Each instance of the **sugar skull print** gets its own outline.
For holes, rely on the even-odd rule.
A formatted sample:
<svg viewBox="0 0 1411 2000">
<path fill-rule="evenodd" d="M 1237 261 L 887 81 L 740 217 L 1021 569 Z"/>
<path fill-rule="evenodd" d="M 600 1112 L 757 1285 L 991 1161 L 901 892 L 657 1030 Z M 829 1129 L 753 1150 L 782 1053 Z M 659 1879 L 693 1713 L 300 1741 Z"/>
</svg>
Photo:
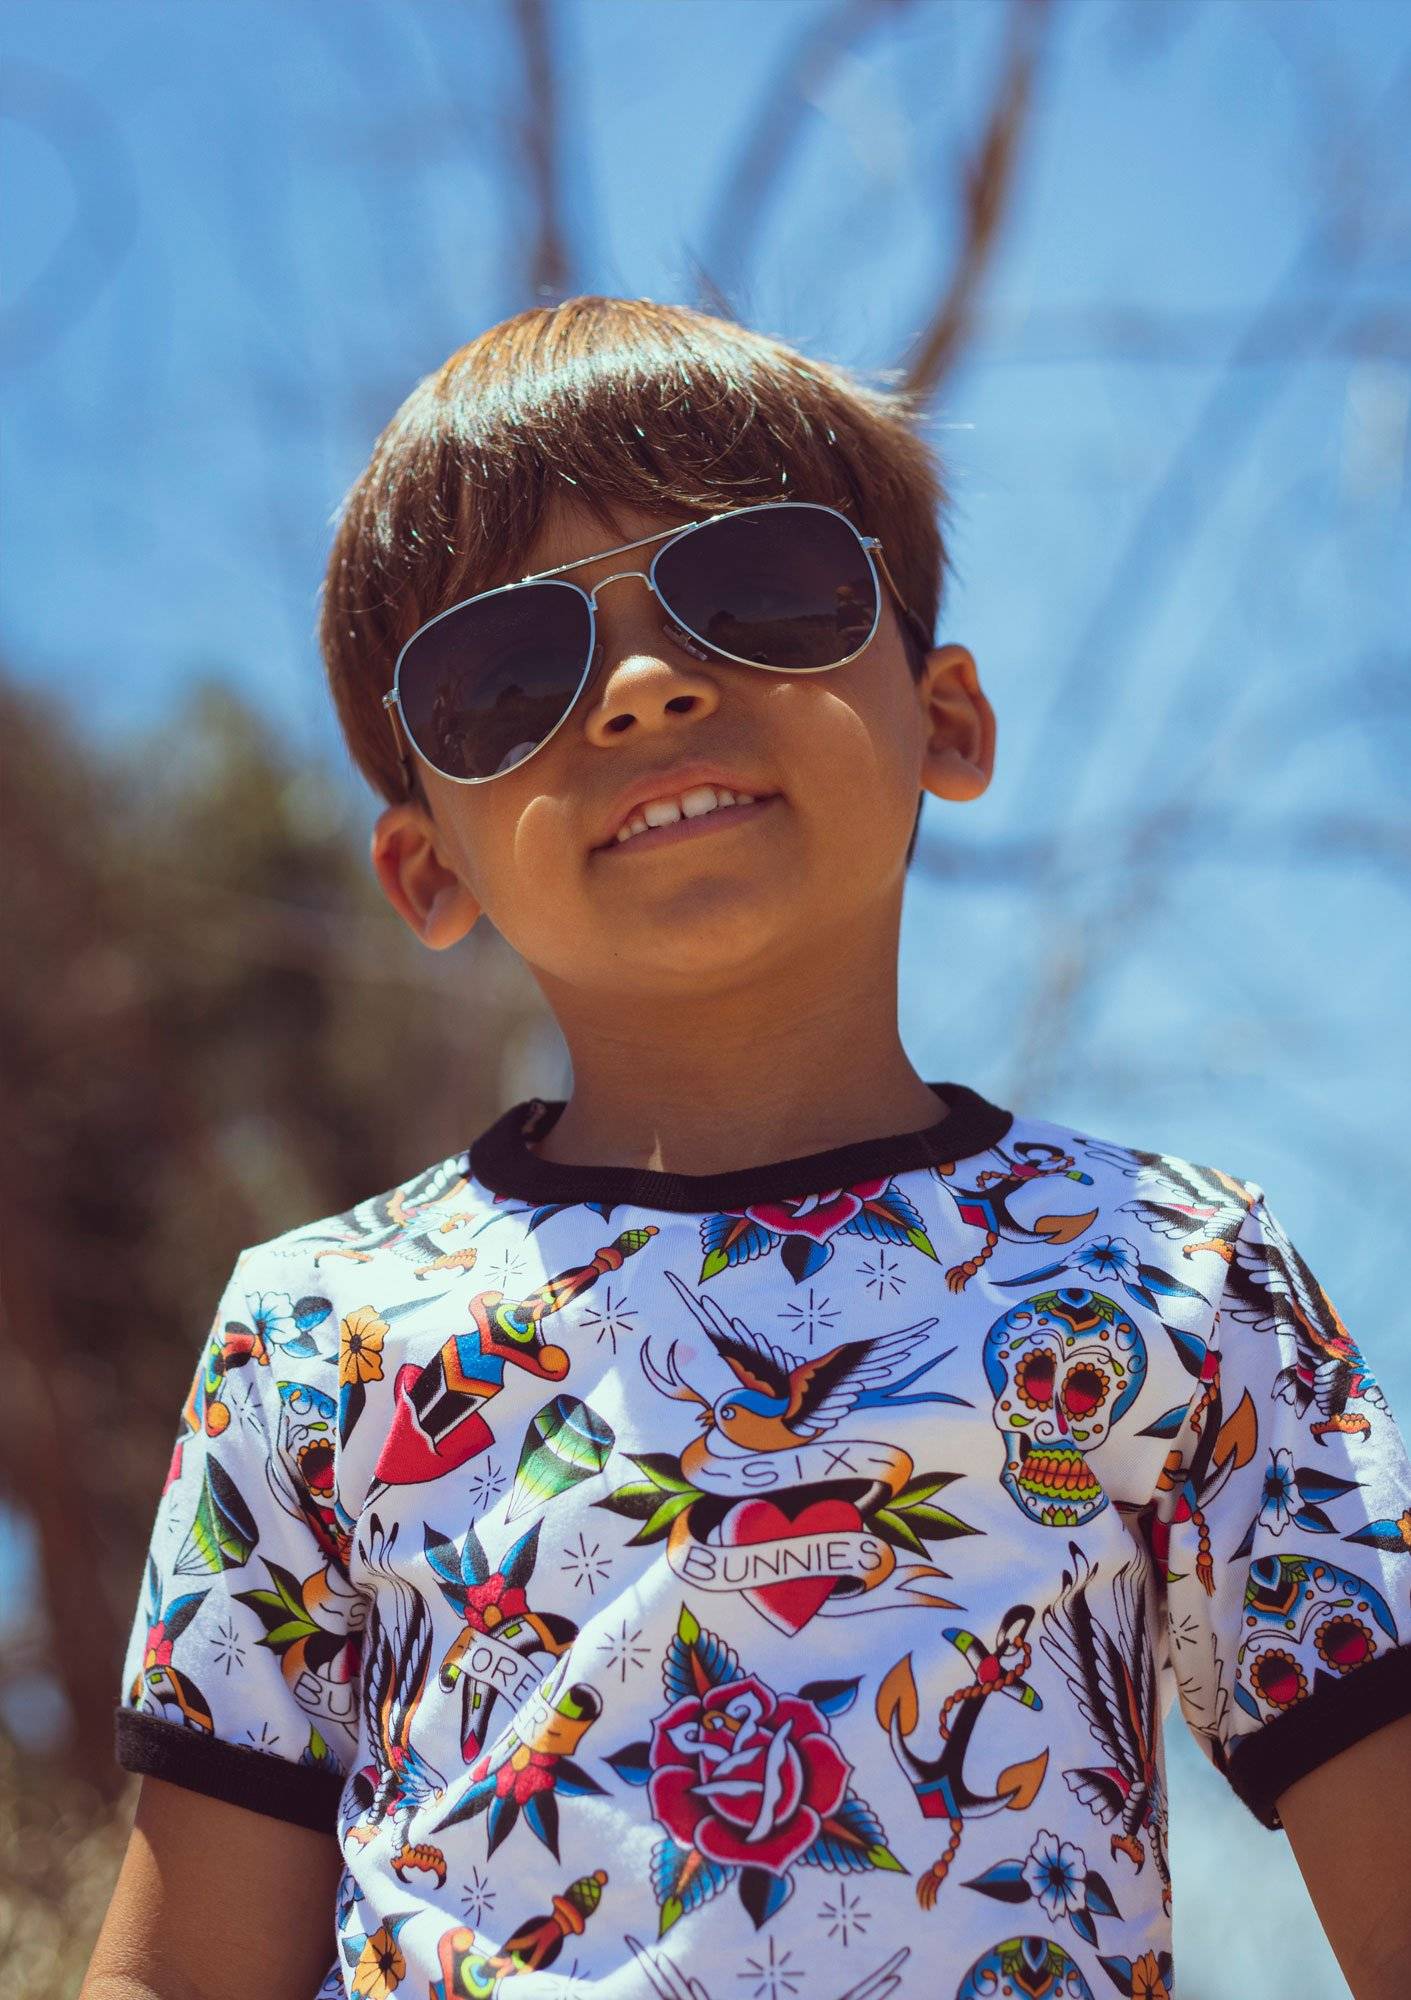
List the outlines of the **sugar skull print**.
<svg viewBox="0 0 1411 2000">
<path fill-rule="evenodd" d="M 956 2000 L 994 2000 L 1001 1995 L 1022 1995 L 1027 2000 L 1093 2000 L 1092 1989 L 1072 1957 L 1057 1943 L 1040 1936 L 1017 1936 L 998 1943 L 970 1967 L 957 1990 Z"/>
<path fill-rule="evenodd" d="M 1107 1505 L 1107 1494 L 1088 1458 L 1136 1398 L 1147 1374 L 1145 1339 L 1134 1321 L 1108 1296 L 1085 1288 L 1066 1287 L 1039 1293 L 1012 1308 L 990 1327 L 983 1350 L 984 1371 L 994 1397 L 993 1419 L 1005 1446 L 1001 1483 L 1024 1513 L 1044 1526 L 1076 1527 L 1091 1519 Z"/>
<path fill-rule="evenodd" d="M 271 1486 L 291 1513 L 305 1517 L 325 1555 L 342 1565 L 347 1563 L 354 1523 L 338 1498 L 334 1477 L 337 1406 L 331 1395 L 301 1381 L 283 1380 L 277 1383 L 280 1411 L 278 1449 L 267 1468 Z"/>
<path fill-rule="evenodd" d="M 1244 1600 L 1243 1641 L 1237 1655 L 1236 1700 L 1247 1713 L 1263 1722 L 1288 1710 L 1318 1687 L 1334 1684 L 1396 1642 L 1396 1626 L 1383 1596 L 1358 1576 L 1322 1558 L 1303 1554 L 1266 1556 L 1251 1562 Z"/>
</svg>

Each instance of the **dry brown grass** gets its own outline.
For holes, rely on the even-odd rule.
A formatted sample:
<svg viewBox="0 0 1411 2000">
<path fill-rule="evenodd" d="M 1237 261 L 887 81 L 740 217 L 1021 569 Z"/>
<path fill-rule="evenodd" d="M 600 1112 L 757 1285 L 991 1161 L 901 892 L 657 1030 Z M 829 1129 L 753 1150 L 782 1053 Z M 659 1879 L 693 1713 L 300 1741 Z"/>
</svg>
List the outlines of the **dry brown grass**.
<svg viewBox="0 0 1411 2000">
<path fill-rule="evenodd" d="M 0 2000 L 75 2000 L 125 1851 L 139 1782 L 133 1778 L 115 1803 L 107 1800 L 91 1784 L 57 1775 L 51 1763 L 27 1759 L 0 1731 Z"/>
</svg>

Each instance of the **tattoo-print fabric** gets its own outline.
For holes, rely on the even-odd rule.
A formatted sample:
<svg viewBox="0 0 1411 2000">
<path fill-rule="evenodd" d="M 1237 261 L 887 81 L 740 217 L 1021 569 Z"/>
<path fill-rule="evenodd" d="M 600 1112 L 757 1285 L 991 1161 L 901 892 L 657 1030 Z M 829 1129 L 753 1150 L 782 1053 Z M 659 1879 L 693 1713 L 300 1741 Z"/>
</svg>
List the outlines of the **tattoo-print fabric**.
<svg viewBox="0 0 1411 2000">
<path fill-rule="evenodd" d="M 695 1176 L 548 1163 L 534 1149 L 562 1107 L 537 1101 L 510 1110 L 470 1147 L 376 1198 L 243 1251 L 216 1306 L 181 1414 L 122 1673 L 116 1744 L 123 1765 L 336 1836 L 344 1861 L 320 1999 L 509 2000 L 861 2000 L 1172 1993 L 1162 1714 L 1173 1696 L 1213 1763 L 1267 1826 L 1290 1783 L 1411 1706 L 1411 1467 L 1369 1363 L 1254 1181 L 1009 1112 L 947 1082 L 935 1126 L 731 1175 Z"/>
</svg>

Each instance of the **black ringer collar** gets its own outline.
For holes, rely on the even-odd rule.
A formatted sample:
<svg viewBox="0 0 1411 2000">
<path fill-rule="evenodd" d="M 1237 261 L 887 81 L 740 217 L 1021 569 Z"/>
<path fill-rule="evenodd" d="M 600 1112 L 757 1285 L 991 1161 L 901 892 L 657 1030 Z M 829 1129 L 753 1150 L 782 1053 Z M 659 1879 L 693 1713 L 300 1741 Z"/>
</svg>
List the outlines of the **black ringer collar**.
<svg viewBox="0 0 1411 2000">
<path fill-rule="evenodd" d="M 545 1161 L 531 1145 L 545 1136 L 565 1108 L 565 1101 L 528 1100 L 512 1107 L 472 1142 L 469 1153 L 472 1175 L 493 1193 L 553 1204 L 597 1203 L 699 1213 L 742 1209 L 748 1205 L 850 1187 L 866 1179 L 949 1163 L 987 1150 L 1006 1136 L 1014 1116 L 959 1082 L 929 1083 L 949 1109 L 927 1128 L 865 1140 L 777 1162 L 707 1175 L 669 1173 L 643 1168 Z"/>
</svg>

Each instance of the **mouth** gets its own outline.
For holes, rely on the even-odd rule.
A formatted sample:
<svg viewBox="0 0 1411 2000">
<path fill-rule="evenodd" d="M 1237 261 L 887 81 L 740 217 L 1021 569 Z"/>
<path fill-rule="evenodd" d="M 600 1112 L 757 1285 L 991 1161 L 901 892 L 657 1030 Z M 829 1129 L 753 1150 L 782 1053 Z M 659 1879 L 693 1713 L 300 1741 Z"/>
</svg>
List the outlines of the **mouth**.
<svg viewBox="0 0 1411 2000">
<path fill-rule="evenodd" d="M 729 830 L 765 814 L 782 800 L 782 794 L 775 792 L 739 798 L 722 788 L 701 784 L 676 797 L 651 801 L 644 809 L 635 810 L 611 839 L 592 850 L 600 854 L 638 853 Z"/>
<path fill-rule="evenodd" d="M 1029 1506 L 1041 1509 L 1044 1520 L 1051 1525 L 1076 1525 L 1086 1509 L 1091 1510 L 1103 1497 L 1105 1491 L 1080 1451 L 1068 1444 L 1036 1445 L 1021 1436 L 1018 1486 L 1027 1495 Z"/>
</svg>

